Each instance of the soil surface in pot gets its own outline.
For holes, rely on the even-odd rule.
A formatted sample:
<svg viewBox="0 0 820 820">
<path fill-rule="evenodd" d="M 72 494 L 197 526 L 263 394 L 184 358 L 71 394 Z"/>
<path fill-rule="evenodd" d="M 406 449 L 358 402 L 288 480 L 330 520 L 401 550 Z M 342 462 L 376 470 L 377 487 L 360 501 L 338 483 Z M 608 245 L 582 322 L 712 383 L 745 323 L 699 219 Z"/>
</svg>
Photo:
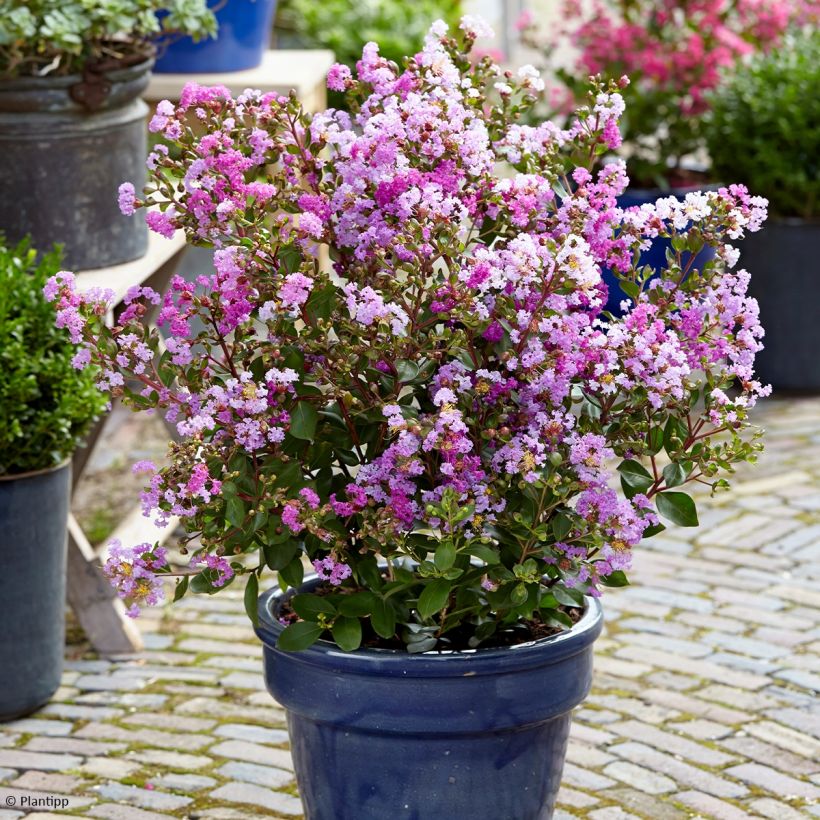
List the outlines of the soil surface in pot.
<svg viewBox="0 0 820 820">
<path fill-rule="evenodd" d="M 489 638 L 481 642 L 480 648 L 498 648 L 531 642 L 567 631 L 566 627 L 545 622 L 536 614 L 533 619 L 499 629 Z M 474 632 L 472 625 L 465 625 L 449 631 L 439 638 L 435 651 L 463 651 L 477 648 L 469 644 Z M 384 639 L 372 630 L 369 621 L 362 619 L 363 633 L 361 647 L 374 649 L 406 650 L 406 645 L 398 639 Z M 285 599 L 282 603 L 278 616 L 281 622 L 287 625 L 298 621 L 299 617 L 290 604 L 289 599 Z M 310 590 L 312 594 L 320 596 L 361 591 L 356 589 L 344 590 L 325 582 Z M 558 610 L 570 618 L 574 626 L 585 613 L 581 607 L 569 607 L 561 605 Z M 333 642 L 328 630 L 321 639 Z"/>
</svg>

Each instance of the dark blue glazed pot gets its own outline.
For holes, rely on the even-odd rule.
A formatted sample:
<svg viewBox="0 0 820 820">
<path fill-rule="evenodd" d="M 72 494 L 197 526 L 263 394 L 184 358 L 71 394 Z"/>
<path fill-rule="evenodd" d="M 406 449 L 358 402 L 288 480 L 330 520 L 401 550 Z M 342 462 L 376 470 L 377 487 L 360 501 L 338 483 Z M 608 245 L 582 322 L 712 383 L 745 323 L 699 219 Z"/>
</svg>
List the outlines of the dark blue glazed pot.
<svg viewBox="0 0 820 820">
<path fill-rule="evenodd" d="M 157 59 L 154 71 L 160 73 L 216 73 L 246 70 L 259 66 L 270 41 L 277 0 L 210 0 L 208 6 L 214 9 L 218 25 L 217 36 L 196 42 L 190 37 L 182 37 L 169 43 Z"/>
<path fill-rule="evenodd" d="M 653 203 L 660 198 L 672 196 L 682 199 L 689 193 L 701 190 L 715 190 L 717 186 L 711 185 L 700 185 L 668 189 L 636 189 L 627 191 L 617 199 L 618 207 L 625 208 Z M 622 315 L 619 303 L 628 297 L 621 290 L 619 280 L 609 268 L 602 268 L 602 277 L 608 289 L 608 296 L 605 309 L 618 316 Z M 648 250 L 641 254 L 639 266 L 649 265 L 657 271 L 666 266 L 666 251 L 672 247 L 670 241 L 665 239 L 655 239 Z M 697 269 L 701 267 L 715 256 L 714 248 L 706 246 L 697 254 L 692 266 Z M 692 255 L 684 252 L 683 258 L 685 265 Z"/>
<path fill-rule="evenodd" d="M 549 638 L 502 649 L 414 654 L 393 650 L 360 650 L 347 654 L 324 640 L 301 652 L 281 652 L 275 645 L 283 627 L 275 616 L 284 594 L 276 589 L 261 596 L 259 604 L 260 624 L 256 632 L 263 642 L 266 679 L 269 692 L 286 710 L 297 779 L 307 820 L 548 820 L 551 816 L 562 772 L 572 709 L 587 696 L 592 680 L 593 643 L 602 629 L 602 610 L 597 600 L 587 598 L 587 611 L 574 629 Z"/>
<path fill-rule="evenodd" d="M 59 686 L 63 667 L 66 554 L 71 471 L 69 462 L 53 469 L 0 478 L 0 625 L 0 722 L 28 714 L 46 702 Z"/>
</svg>

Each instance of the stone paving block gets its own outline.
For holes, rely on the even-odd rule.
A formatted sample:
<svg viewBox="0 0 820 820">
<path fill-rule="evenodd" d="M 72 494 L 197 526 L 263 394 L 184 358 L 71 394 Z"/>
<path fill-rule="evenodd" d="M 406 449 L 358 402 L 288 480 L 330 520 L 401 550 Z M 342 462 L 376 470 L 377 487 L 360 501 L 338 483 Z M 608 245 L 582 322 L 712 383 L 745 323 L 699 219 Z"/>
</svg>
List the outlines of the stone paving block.
<svg viewBox="0 0 820 820">
<path fill-rule="evenodd" d="M 745 727 L 748 733 L 770 743 L 814 760 L 820 759 L 820 741 L 803 733 L 770 721 L 761 721 Z"/>
<path fill-rule="evenodd" d="M 149 811 L 126 805 L 108 803 L 96 806 L 87 813 L 96 818 L 104 818 L 104 820 L 166 820 L 170 815 L 153 811 Z"/>
<path fill-rule="evenodd" d="M 658 688 L 652 688 L 644 691 L 642 697 L 655 703 L 659 703 L 679 712 L 692 714 L 701 718 L 727 725 L 747 723 L 753 717 L 750 713 L 728 708 L 706 701 L 694 696 Z"/>
<path fill-rule="evenodd" d="M 656 671 L 646 677 L 645 682 L 650 683 L 654 686 L 660 686 L 667 690 L 671 690 L 682 691 L 691 689 L 699 683 L 698 680 L 689 676 L 667 671 Z"/>
<path fill-rule="evenodd" d="M 294 775 L 290 772 L 282 769 L 245 762 L 231 761 L 218 768 L 217 773 L 227 779 L 239 780 L 273 789 L 277 789 L 293 781 Z"/>
<path fill-rule="evenodd" d="M 189 638 L 178 643 L 177 648 L 182 651 L 190 653 L 229 656 L 235 656 L 245 658 L 262 658 L 263 650 L 261 643 L 230 642 L 219 640 L 210 640 L 203 638 Z"/>
<path fill-rule="evenodd" d="M 284 725 L 286 718 L 284 712 L 276 708 L 241 704 L 202 697 L 204 698 L 193 698 L 183 702 L 174 709 L 178 714 L 203 715 L 212 715 L 218 718 L 231 719 L 239 718 L 249 720 L 256 724 L 262 724 L 276 726 Z M 273 702 L 271 698 L 267 696 L 268 704 Z"/>
<path fill-rule="evenodd" d="M 671 718 L 678 717 L 680 713 L 675 710 L 652 704 L 648 704 L 636 698 L 628 698 L 611 695 L 605 695 L 596 697 L 597 703 L 645 722 L 654 724 L 663 722 Z"/>
<path fill-rule="evenodd" d="M 84 675 L 75 682 L 78 689 L 86 691 L 112 691 L 135 690 L 143 688 L 147 685 L 148 681 L 144 678 L 131 675 Z"/>
<path fill-rule="evenodd" d="M 260 665 L 260 670 L 258 674 L 254 674 L 246 672 L 235 672 L 220 678 L 221 685 L 227 688 L 265 690 L 266 686 Z"/>
<path fill-rule="evenodd" d="M 765 659 L 774 659 L 789 654 L 789 648 L 772 642 L 762 641 L 717 631 L 709 631 L 704 634 L 701 639 L 704 643 L 728 649 L 732 651 Z"/>
<path fill-rule="evenodd" d="M 0 820 L 17 820 L 17 818 L 23 817 L 23 813 L 21 812 L 5 809 L 0 809 Z"/>
<path fill-rule="evenodd" d="M 658 795 L 676 790 L 677 786 L 675 782 L 664 775 L 625 761 L 617 761 L 610 764 L 603 769 L 604 773 L 610 777 L 621 781 L 643 793 Z"/>
<path fill-rule="evenodd" d="M 220 757 L 272 766 L 293 771 L 293 762 L 289 751 L 263 746 L 245 741 L 232 740 L 221 743 L 211 748 L 209 753 Z"/>
<path fill-rule="evenodd" d="M 279 745 L 288 743 L 288 733 L 284 730 L 259 727 L 249 724 L 222 724 L 216 728 L 213 734 L 227 738 L 271 745 Z"/>
<path fill-rule="evenodd" d="M 168 695 L 158 694 L 134 693 L 129 692 L 123 693 L 112 691 L 96 691 L 84 694 L 76 698 L 76 703 L 96 705 L 100 704 L 105 705 L 115 704 L 119 707 L 145 709 L 160 708 L 168 699 Z"/>
<path fill-rule="evenodd" d="M 215 785 L 217 781 L 210 777 L 197 775 L 177 774 L 173 773 L 150 779 L 151 785 L 156 786 L 173 791 L 182 792 L 183 794 L 200 791 Z"/>
<path fill-rule="evenodd" d="M 78 778 L 65 775 L 29 770 L 7 785 L 13 788 L 46 792 L 70 793 L 82 782 Z"/>
<path fill-rule="evenodd" d="M 624 787 L 607 790 L 606 798 L 644 817 L 653 820 L 685 820 L 689 816 L 670 803 L 667 798 L 657 797 L 629 788 Z"/>
<path fill-rule="evenodd" d="M 651 671 L 651 666 L 641 663 L 636 663 L 618 659 L 608 656 L 602 655 L 595 658 L 595 667 L 596 671 L 600 671 L 616 677 L 633 678 L 641 678 Z"/>
<path fill-rule="evenodd" d="M 212 764 L 211 758 L 200 755 L 187 754 L 171 751 L 164 751 L 156 749 L 145 749 L 138 751 L 129 752 L 127 759 L 153 766 L 162 766 L 173 770 L 194 771 L 199 771 L 206 768 Z"/>
<path fill-rule="evenodd" d="M 585 768 L 599 768 L 614 760 L 614 756 L 606 752 L 602 749 L 585 743 L 580 742 L 571 737 L 567 746 L 567 755 L 566 760 Z"/>
<path fill-rule="evenodd" d="M 188 717 L 173 714 L 153 713 L 133 713 L 122 719 L 122 722 L 131 725 L 154 727 L 173 732 L 208 732 L 217 725 L 217 721 L 212 719 Z"/>
<path fill-rule="evenodd" d="M 229 783 L 211 792 L 210 796 L 214 799 L 230 802 L 248 804 L 258 806 L 287 815 L 296 816 L 302 814 L 303 809 L 300 801 L 288 794 L 269 790 L 262 787 L 246 783 Z"/>
<path fill-rule="evenodd" d="M 125 785 L 119 783 L 112 782 L 92 787 L 103 799 L 146 809 L 162 811 L 171 811 L 182 808 L 192 802 L 192 798 L 179 795 L 170 794 L 155 790 Z"/>
<path fill-rule="evenodd" d="M 820 740 L 820 712 L 810 712 L 806 709 L 785 708 L 785 709 L 770 710 L 765 714 L 778 723 L 785 724 L 803 733 L 812 735 Z M 819 703 L 816 699 L 812 698 L 815 704 Z"/>
<path fill-rule="evenodd" d="M 618 724 L 612 724 L 608 728 L 624 737 L 634 740 L 694 762 L 713 767 L 724 766 L 736 760 L 733 756 L 712 749 L 696 742 L 638 721 L 626 721 Z"/>
<path fill-rule="evenodd" d="M 110 720 L 121 716 L 125 713 L 122 709 L 99 706 L 100 707 L 63 703 L 50 703 L 39 711 L 39 715 L 52 715 L 69 720 L 75 721 L 80 720 L 97 721 Z"/>
<path fill-rule="evenodd" d="M 672 653 L 663 652 L 658 650 L 646 650 L 635 647 L 627 646 L 617 652 L 617 657 L 637 661 L 641 661 L 661 667 L 683 672 L 709 680 L 719 681 L 730 686 L 743 689 L 754 690 L 761 688 L 770 682 L 766 676 L 732 670 L 706 660 L 686 658 L 682 658 Z"/>
<path fill-rule="evenodd" d="M 742 691 L 720 684 L 715 684 L 702 687 L 698 689 L 697 694 L 699 698 L 703 698 L 733 707 L 753 712 L 782 705 L 781 701 L 776 698 L 761 692 L 753 692 Z"/>
<path fill-rule="evenodd" d="M 745 763 L 726 770 L 726 773 L 749 784 L 770 792 L 789 798 L 796 797 L 811 800 L 820 799 L 820 788 L 777 771 L 768 766 L 757 763 Z"/>
<path fill-rule="evenodd" d="M 48 737 L 55 736 L 64 736 L 70 734 L 74 727 L 72 722 L 58 720 L 54 720 L 31 718 L 20 719 L 3 725 L 3 731 L 7 730 L 23 734 L 39 735 Z"/>
<path fill-rule="evenodd" d="M 755 737 L 744 736 L 723 739 L 720 745 L 730 751 L 734 752 L 738 757 L 772 766 L 780 771 L 795 775 L 809 775 L 820 770 L 820 762 L 815 762 L 778 747 L 769 744 Z"/>
<path fill-rule="evenodd" d="M 116 753 L 125 749 L 126 745 L 122 743 L 107 743 L 76 739 L 72 737 L 34 737 L 25 744 L 23 749 L 29 751 L 74 754 L 84 756 L 95 756 Z"/>
<path fill-rule="evenodd" d="M 724 725 L 707 720 L 699 719 L 685 721 L 668 723 L 665 727 L 679 733 L 685 734 L 700 740 L 714 740 L 722 738 L 732 734 L 733 729 Z"/>
<path fill-rule="evenodd" d="M 705 793 L 694 791 L 686 791 L 673 796 L 675 800 L 695 810 L 699 817 L 707 817 L 716 820 L 754 820 L 754 816 L 731 804 Z"/>
<path fill-rule="evenodd" d="M 811 690 L 815 692 L 820 692 L 820 674 L 814 674 L 805 670 L 795 669 L 782 669 L 774 673 L 776 677 L 787 681 L 798 686 Z"/>
<path fill-rule="evenodd" d="M 22 751 L 18 749 L 0 749 L 0 767 L 14 768 L 24 770 L 31 769 L 47 771 L 65 771 L 76 768 L 83 762 L 81 757 L 68 754 L 54 754 Z"/>
<path fill-rule="evenodd" d="M 775 617 L 769 612 L 751 607 L 745 607 L 737 605 L 728 605 L 717 611 L 716 628 L 720 628 L 719 623 L 723 616 L 743 622 L 749 622 L 766 626 L 772 626 L 776 624 L 786 629 L 799 631 L 811 628 L 814 624 L 811 619 L 797 616 L 789 613 L 778 613 Z"/>
<path fill-rule="evenodd" d="M 806 815 L 786 804 L 771 798 L 760 798 L 751 802 L 750 806 L 756 813 L 772 820 L 804 820 Z"/>
<path fill-rule="evenodd" d="M 588 813 L 587 817 L 596 820 L 641 820 L 641 818 L 634 814 L 625 811 L 619 807 L 605 807 Z"/>
<path fill-rule="evenodd" d="M 727 798 L 737 798 L 745 796 L 749 791 L 743 785 L 724 778 L 684 762 L 643 744 L 632 742 L 610 746 L 609 751 L 629 761 L 666 775 L 679 783 L 715 796 Z"/>
<path fill-rule="evenodd" d="M 13 778 L 17 776 L 17 771 L 13 769 L 7 768 L 0 768 L 0 783 L 2 783 Z"/>
<path fill-rule="evenodd" d="M 167 732 L 151 729 L 128 729 L 114 725 L 106 724 L 88 724 L 76 732 L 74 736 L 87 739 L 99 739 L 120 741 L 130 744 L 140 744 L 168 749 L 183 750 L 198 750 L 212 742 L 212 738 L 202 734 L 184 734 Z"/>
<path fill-rule="evenodd" d="M 79 768 L 78 772 L 92 776 L 113 779 L 123 779 L 128 777 L 141 767 L 140 763 L 128 761 L 121 758 L 101 757 L 88 758 L 83 765 Z"/>
<path fill-rule="evenodd" d="M 599 802 L 599 798 L 586 793 L 578 791 L 562 785 L 558 793 L 557 800 L 557 804 L 574 808 L 585 808 L 594 805 Z"/>
</svg>

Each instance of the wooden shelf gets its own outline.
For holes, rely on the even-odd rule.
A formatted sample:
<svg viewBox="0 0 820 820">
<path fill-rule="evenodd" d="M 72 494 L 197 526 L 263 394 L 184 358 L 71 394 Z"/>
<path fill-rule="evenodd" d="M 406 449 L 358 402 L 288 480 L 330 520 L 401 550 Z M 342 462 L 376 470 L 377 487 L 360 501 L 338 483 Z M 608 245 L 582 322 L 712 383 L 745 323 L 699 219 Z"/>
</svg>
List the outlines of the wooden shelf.
<svg viewBox="0 0 820 820">
<path fill-rule="evenodd" d="M 285 49 L 267 51 L 260 66 L 256 68 L 237 72 L 196 74 L 153 74 L 143 97 L 150 103 L 155 103 L 163 99 L 177 101 L 185 83 L 195 82 L 201 85 L 226 85 L 234 95 L 251 88 L 266 93 L 270 91 L 285 95 L 294 89 L 306 110 L 313 111 L 321 110 L 326 104 L 326 75 L 335 60 L 333 52 L 328 50 L 311 50 Z"/>
</svg>

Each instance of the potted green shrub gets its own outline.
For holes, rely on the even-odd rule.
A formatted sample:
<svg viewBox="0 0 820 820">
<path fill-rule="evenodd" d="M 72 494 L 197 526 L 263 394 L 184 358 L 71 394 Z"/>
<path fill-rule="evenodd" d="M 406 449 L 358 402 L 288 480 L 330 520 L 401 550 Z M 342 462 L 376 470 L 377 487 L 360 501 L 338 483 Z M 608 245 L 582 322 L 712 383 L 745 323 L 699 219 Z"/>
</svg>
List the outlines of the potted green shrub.
<svg viewBox="0 0 820 820">
<path fill-rule="evenodd" d="M 438 20 L 403 70 L 380 56 L 376 43 L 366 45 L 356 73 L 339 64 L 328 75 L 331 89 L 348 92 L 356 117 L 334 110 L 307 115 L 295 99 L 190 85 L 177 106 L 163 105 L 155 125 L 168 139 L 152 158 L 151 184 L 127 209 L 158 202 L 161 232 L 183 228 L 191 239 L 216 245 L 216 272 L 193 283 L 177 278 L 166 298 L 140 287 L 114 329 L 101 322 L 107 304 L 76 292 L 63 276 L 49 283 L 61 320 L 83 336 L 104 388 L 138 409 L 160 410 L 180 431 L 166 466 L 138 465 L 151 475 L 143 499 L 147 515 L 184 521 L 190 566 L 177 568 L 157 544 L 114 545 L 105 572 L 134 609 L 162 598 L 164 577 L 179 575 L 176 596 L 217 593 L 244 575 L 246 607 L 264 644 L 268 689 L 287 711 L 301 799 L 310 820 L 422 817 L 534 820 L 552 815 L 573 706 L 585 697 L 591 682 L 592 644 L 601 628 L 600 590 L 625 584 L 632 547 L 663 528 L 660 518 L 695 527 L 698 514 L 685 486 L 695 481 L 720 488 L 732 463 L 753 460 L 759 447 L 747 410 L 766 391 L 753 374 L 762 329 L 727 240 L 758 229 L 766 211 L 741 185 L 625 211 L 613 204 L 627 185 L 623 162 L 594 167 L 623 110 L 617 86 L 596 83 L 570 129 L 517 123 L 541 82 L 533 68 L 505 73 L 489 59 L 469 59 L 482 23 L 467 17 L 453 34 Z M 623 318 L 603 322 L 600 267 L 627 258 L 654 236 L 668 237 L 673 248 L 662 271 L 627 264 L 622 284 L 635 303 Z M 716 245 L 718 255 L 701 269 L 684 271 L 684 253 Z M 150 303 L 157 304 L 166 342 L 140 322 Z M 276 570 L 279 584 L 258 596 L 262 576 Z M 314 252 L 318 243 L 329 244 L 332 270 Z"/>
<path fill-rule="evenodd" d="M 65 263 L 74 269 L 108 266 L 140 257 L 146 251 L 147 233 L 143 220 L 125 220 L 116 208 L 116 188 L 123 179 L 138 179 L 147 153 L 144 121 L 148 109 L 139 97 L 147 83 L 155 52 L 151 37 L 161 28 L 155 10 L 168 10 L 162 24 L 169 31 L 183 30 L 200 37 L 214 32 L 214 21 L 203 0 L 136 0 L 126 3 L 80 0 L 0 0 L 0 175 L 4 186 L 0 209 L 0 228 L 13 243 L 30 234 L 35 247 L 50 247 L 55 241 L 65 245 Z"/>
<path fill-rule="evenodd" d="M 820 244 L 820 100 L 816 91 L 820 83 L 820 35 L 815 29 L 789 38 L 775 52 L 759 56 L 730 75 L 712 98 L 712 115 L 707 124 L 707 140 L 715 173 L 741 181 L 768 198 L 773 218 L 764 236 L 749 237 L 743 242 L 741 258 L 753 275 L 750 289 L 758 300 L 767 332 L 766 348 L 759 360 L 762 375 L 776 387 L 795 390 L 820 389 L 820 365 L 816 353 L 818 344 L 817 307 L 820 295 L 817 273 L 817 256 Z"/>
<path fill-rule="evenodd" d="M 26 239 L 14 247 L 0 243 L 0 419 L 0 557 L 0 603 L 2 679 L 0 690 L 0 721 L 29 713 L 46 701 L 60 684 L 64 643 L 65 559 L 71 472 L 69 458 L 94 419 L 102 412 L 106 401 L 95 388 L 93 373 L 79 368 L 87 355 L 67 339 L 65 332 L 55 326 L 55 312 L 42 292 L 48 278 L 60 269 L 60 254 L 55 251 L 38 258 Z"/>
</svg>

